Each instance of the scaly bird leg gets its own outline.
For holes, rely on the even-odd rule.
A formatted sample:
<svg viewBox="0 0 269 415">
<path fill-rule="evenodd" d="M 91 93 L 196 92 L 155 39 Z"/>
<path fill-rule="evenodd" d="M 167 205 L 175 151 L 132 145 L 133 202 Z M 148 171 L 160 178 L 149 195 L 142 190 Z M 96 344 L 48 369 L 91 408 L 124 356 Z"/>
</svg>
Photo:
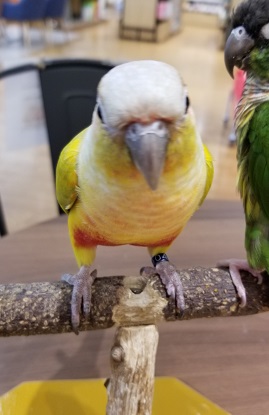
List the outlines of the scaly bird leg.
<svg viewBox="0 0 269 415">
<path fill-rule="evenodd" d="M 246 260 L 234 259 L 229 259 L 227 260 L 223 260 L 217 263 L 217 267 L 225 267 L 229 268 L 230 274 L 237 291 L 237 293 L 240 299 L 240 307 L 245 307 L 247 302 L 246 295 L 246 291 L 241 279 L 240 270 L 249 272 L 254 277 L 258 279 L 258 284 L 262 283 L 263 276 L 260 272 L 250 267 Z"/>
<path fill-rule="evenodd" d="M 75 334 L 79 334 L 80 313 L 83 304 L 83 312 L 86 318 L 89 316 L 91 303 L 92 289 L 92 285 L 94 281 L 97 276 L 97 270 L 90 272 L 90 266 L 82 266 L 78 272 L 78 273 L 73 275 L 69 274 L 64 274 L 61 279 L 74 286 L 73 287 L 71 303 L 71 317 L 72 327 Z"/>
<path fill-rule="evenodd" d="M 152 257 L 152 262 L 155 268 L 151 267 L 145 267 L 141 268 L 140 273 L 141 275 L 146 276 L 152 275 L 153 273 L 157 273 L 160 277 L 162 282 L 166 288 L 167 294 L 175 299 L 176 305 L 182 314 L 185 308 L 185 303 L 182 284 L 180 277 L 174 265 L 171 264 L 166 254 L 160 253 Z"/>
</svg>

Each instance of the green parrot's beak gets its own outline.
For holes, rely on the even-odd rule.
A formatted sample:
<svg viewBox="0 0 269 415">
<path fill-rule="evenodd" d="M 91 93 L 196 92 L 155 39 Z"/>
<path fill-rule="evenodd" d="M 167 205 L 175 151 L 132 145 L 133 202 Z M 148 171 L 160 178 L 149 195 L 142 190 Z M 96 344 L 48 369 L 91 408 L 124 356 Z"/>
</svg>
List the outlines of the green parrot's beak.
<svg viewBox="0 0 269 415">
<path fill-rule="evenodd" d="M 225 63 L 227 70 L 233 79 L 233 71 L 235 65 L 239 68 L 245 69 L 244 64 L 244 59 L 255 45 L 254 41 L 247 33 L 243 26 L 240 26 L 233 30 L 229 36 L 226 42 L 225 49 L 224 53 Z"/>
<path fill-rule="evenodd" d="M 134 123 L 130 124 L 126 131 L 125 137 L 125 141 L 134 163 L 144 177 L 149 186 L 152 190 L 156 190 L 158 186 L 160 176 L 163 170 L 169 136 L 169 132 L 167 124 L 163 121 L 156 121 L 149 124 Z"/>
</svg>

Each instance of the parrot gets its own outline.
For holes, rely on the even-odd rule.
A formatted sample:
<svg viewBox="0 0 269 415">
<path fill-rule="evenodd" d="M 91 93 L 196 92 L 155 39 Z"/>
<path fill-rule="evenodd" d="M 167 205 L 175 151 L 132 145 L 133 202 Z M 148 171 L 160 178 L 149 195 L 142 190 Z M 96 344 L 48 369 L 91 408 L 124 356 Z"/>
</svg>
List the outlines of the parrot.
<svg viewBox="0 0 269 415">
<path fill-rule="evenodd" d="M 97 90 L 97 97 L 91 125 L 78 134 L 65 146 L 60 154 L 56 169 L 56 193 L 58 202 L 68 217 L 68 227 L 71 244 L 78 266 L 78 271 L 75 275 L 66 274 L 61 278 L 73 286 L 71 302 L 71 319 L 74 332 L 78 334 L 81 311 L 87 317 L 90 311 L 91 289 L 96 273 L 90 271 L 95 258 L 97 245 L 112 246 L 129 245 L 146 247 L 151 257 L 153 267 L 142 267 L 139 274 L 146 276 L 153 272 L 159 275 L 168 295 L 172 297 L 178 310 L 184 313 L 185 301 L 180 277 L 175 267 L 168 259 L 167 250 L 205 199 L 212 183 L 214 170 L 212 156 L 202 141 L 197 129 L 186 86 L 177 70 L 172 66 L 164 62 L 152 60 L 137 60 L 117 65 L 105 74 L 100 81 Z"/>
<path fill-rule="evenodd" d="M 240 270 L 246 270 L 261 282 L 265 271 L 269 273 L 269 0 L 245 0 L 237 6 L 232 15 L 230 33 L 227 39 L 224 52 L 224 58 L 227 70 L 233 78 L 234 66 L 246 72 L 246 80 L 241 99 L 238 104 L 235 113 L 235 125 L 237 145 L 237 186 L 243 204 L 245 220 L 245 241 L 246 259 L 232 259 L 223 261 L 218 264 L 229 267 L 231 276 L 240 299 L 240 304 L 243 308 L 247 303 L 246 292 L 241 279 Z"/>
</svg>

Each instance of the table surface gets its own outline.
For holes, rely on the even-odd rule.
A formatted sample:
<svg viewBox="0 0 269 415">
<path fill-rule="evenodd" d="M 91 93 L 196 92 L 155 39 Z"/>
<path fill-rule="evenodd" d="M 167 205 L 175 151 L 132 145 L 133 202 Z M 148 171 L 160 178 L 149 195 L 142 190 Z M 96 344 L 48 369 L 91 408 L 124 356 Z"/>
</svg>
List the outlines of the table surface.
<svg viewBox="0 0 269 415">
<path fill-rule="evenodd" d="M 156 365 L 156 376 L 173 376 L 179 378 L 234 415 L 267 414 L 269 405 L 269 313 L 263 313 L 258 315 L 194 320 L 161 324 L 159 328 L 160 334 Z M 75 379 L 108 377 L 110 373 L 109 355 L 115 328 L 81 333 L 78 337 L 73 334 L 48 335 L 14 338 L 0 338 L 0 395 L 24 380 Z M 68 239 L 66 217 L 62 216 L 55 219 L 10 236 L 0 239 L 0 283 L 42 281 L 56 281 L 65 272 L 75 272 L 77 268 Z M 171 248 L 169 254 L 170 260 L 180 268 L 186 268 L 192 266 L 214 266 L 218 260 L 233 257 L 244 258 L 244 219 L 241 204 L 235 201 L 220 201 L 208 200 L 194 216 Z M 122 247 L 98 247 L 96 263 L 99 275 L 137 275 L 141 266 L 151 264 L 146 249 L 128 246 Z"/>
</svg>

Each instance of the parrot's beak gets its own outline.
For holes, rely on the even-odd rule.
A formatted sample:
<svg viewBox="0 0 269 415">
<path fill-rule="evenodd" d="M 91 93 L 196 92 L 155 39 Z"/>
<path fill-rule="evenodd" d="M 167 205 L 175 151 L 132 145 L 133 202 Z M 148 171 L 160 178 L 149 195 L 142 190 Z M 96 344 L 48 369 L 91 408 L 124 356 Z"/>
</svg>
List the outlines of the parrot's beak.
<svg viewBox="0 0 269 415">
<path fill-rule="evenodd" d="M 126 131 L 125 137 L 125 141 L 134 163 L 144 177 L 149 186 L 152 190 L 156 190 L 158 186 L 160 176 L 163 170 L 164 163 L 166 154 L 166 150 L 170 133 L 167 124 L 163 121 L 156 121 L 149 124 L 135 123 L 130 124 Z"/>
<path fill-rule="evenodd" d="M 233 78 L 233 71 L 235 65 L 239 68 L 245 69 L 243 64 L 246 57 L 251 50 L 254 46 L 254 40 L 242 29 L 240 33 L 240 27 L 234 30 L 233 29 L 226 42 L 224 54 L 226 68 L 232 78 Z"/>
</svg>

